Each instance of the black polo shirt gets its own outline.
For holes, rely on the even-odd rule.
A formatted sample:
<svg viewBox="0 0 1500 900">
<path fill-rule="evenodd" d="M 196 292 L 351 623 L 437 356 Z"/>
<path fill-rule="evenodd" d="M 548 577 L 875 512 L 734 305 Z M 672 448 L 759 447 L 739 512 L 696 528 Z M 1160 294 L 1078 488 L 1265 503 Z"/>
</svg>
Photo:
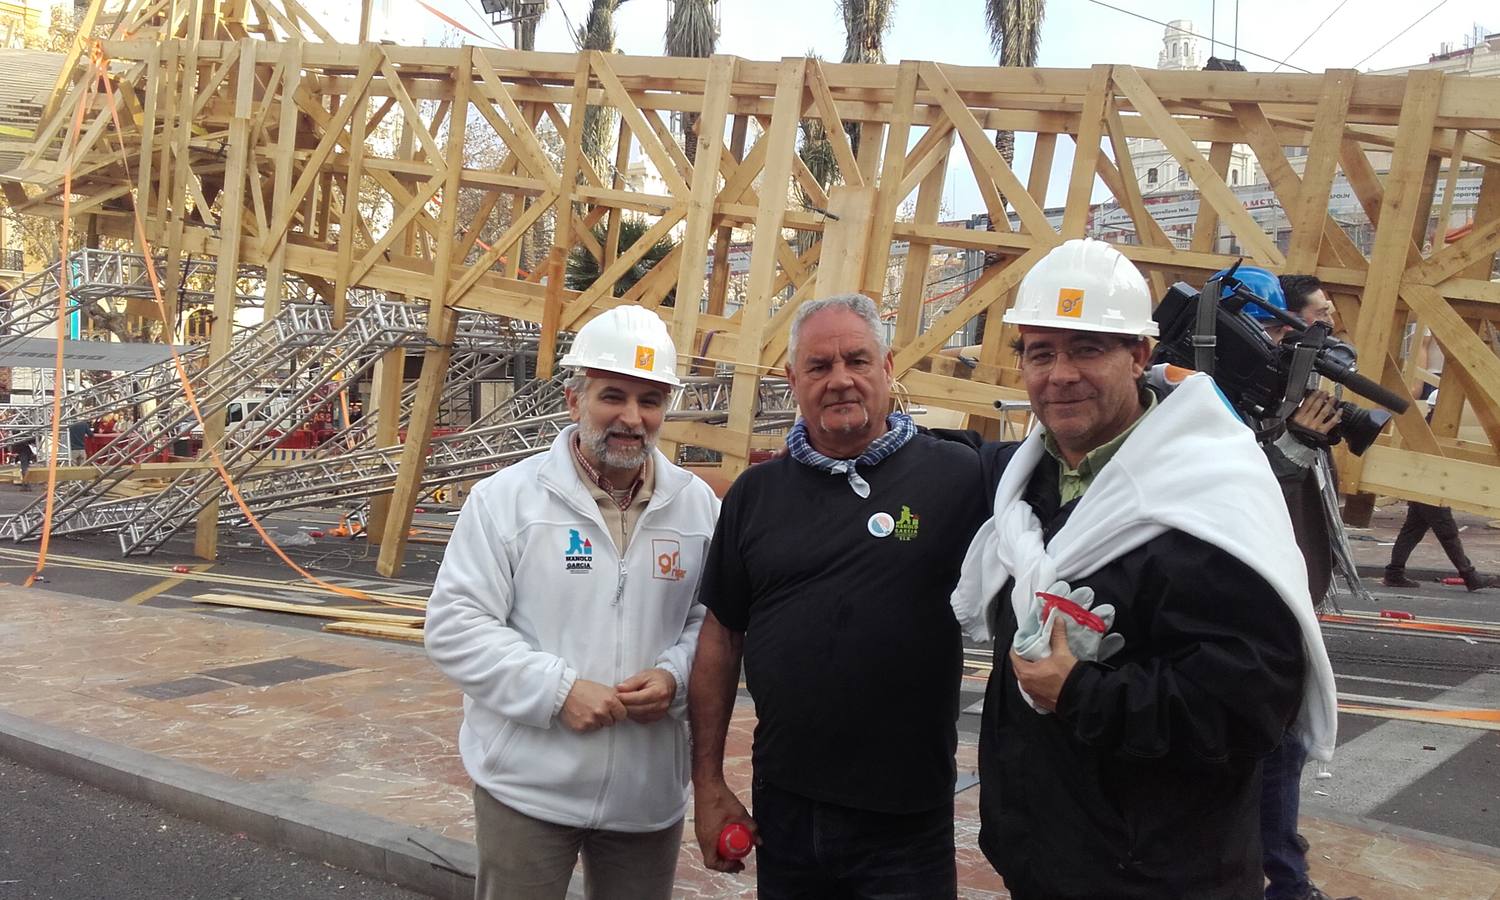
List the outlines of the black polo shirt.
<svg viewBox="0 0 1500 900">
<path fill-rule="evenodd" d="M 858 497 L 844 475 L 829 474 L 784 457 L 755 466 L 739 478 L 725 497 L 700 589 L 702 600 L 726 628 L 744 633 L 744 674 L 758 714 L 752 755 L 756 777 L 806 798 L 892 814 L 928 810 L 952 801 L 962 637 L 948 601 L 972 536 L 990 512 L 977 455 L 968 447 L 919 434 L 892 456 L 859 472 L 872 487 L 869 498 Z"/>
</svg>

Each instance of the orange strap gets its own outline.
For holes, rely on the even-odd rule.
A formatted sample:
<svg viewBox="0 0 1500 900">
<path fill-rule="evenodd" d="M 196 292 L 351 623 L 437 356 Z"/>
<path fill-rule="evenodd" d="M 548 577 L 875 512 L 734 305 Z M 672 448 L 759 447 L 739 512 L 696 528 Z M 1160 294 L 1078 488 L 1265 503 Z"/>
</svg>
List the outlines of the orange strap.
<svg viewBox="0 0 1500 900">
<path fill-rule="evenodd" d="M 312 574 L 289 557 L 265 529 L 251 510 L 227 469 L 217 448 L 206 448 L 216 472 L 244 516 L 262 540 L 285 564 L 308 582 L 337 595 L 368 602 L 380 601 L 362 591 L 329 583 Z M 107 64 L 101 42 L 95 40 L 91 46 L 90 93 L 102 81 L 106 90 L 111 117 L 120 142 L 120 152 L 127 182 L 132 180 L 125 145 L 125 133 L 121 124 L 111 82 L 104 76 Z M 136 197 L 132 203 L 136 236 L 141 248 L 153 294 L 163 323 L 167 326 L 167 313 L 162 290 Z M 170 340 L 166 343 L 189 405 L 200 426 L 206 430 L 205 419 L 180 356 Z M 42 571 L 51 526 L 52 496 L 55 479 L 55 460 L 50 470 L 47 506 L 37 570 L 25 583 L 29 586 Z M 65 174 L 63 225 L 64 249 L 68 233 L 68 197 L 70 193 L 72 163 L 70 158 Z M 60 399 L 54 390 L 53 441 L 56 446 L 60 421 Z M 76 142 L 85 102 L 80 102 L 71 139 Z M 62 345 L 60 337 L 57 361 L 58 371 L 62 372 Z M 60 300 L 61 311 L 67 299 L 64 295 Z M 59 335 L 63 327 L 59 318 Z M 66 266 L 66 250 L 62 258 Z"/>
<path fill-rule="evenodd" d="M 66 380 L 64 357 L 70 282 L 69 244 L 71 239 L 70 218 L 73 166 L 72 158 L 77 146 L 84 112 L 100 81 L 102 52 L 95 51 L 90 53 L 90 66 L 84 95 L 77 103 L 67 142 L 63 152 L 67 162 L 64 173 L 58 271 L 58 306 L 55 332 L 57 344 L 54 363 L 52 414 L 50 437 L 53 450 L 48 461 L 43 520 L 36 569 L 23 581 L 23 586 L 30 587 L 42 576 L 49 548 L 55 503 L 60 436 L 61 402 Z"/>
</svg>

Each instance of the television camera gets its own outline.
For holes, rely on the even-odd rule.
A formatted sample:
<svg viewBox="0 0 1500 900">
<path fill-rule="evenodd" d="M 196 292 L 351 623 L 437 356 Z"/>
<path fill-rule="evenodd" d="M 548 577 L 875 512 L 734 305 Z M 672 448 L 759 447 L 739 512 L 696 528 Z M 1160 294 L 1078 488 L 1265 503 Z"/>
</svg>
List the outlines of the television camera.
<svg viewBox="0 0 1500 900">
<path fill-rule="evenodd" d="M 1347 400 L 1337 403 L 1343 417 L 1327 438 L 1332 444 L 1342 439 L 1354 454 L 1362 456 L 1394 415 L 1406 411 L 1409 402 L 1357 372 L 1355 348 L 1331 336 L 1329 327 L 1322 323 L 1307 324 L 1251 292 L 1235 275 L 1241 261 L 1209 281 L 1201 293 L 1183 282 L 1174 283 L 1153 314 L 1161 333 L 1152 360 L 1209 373 L 1234 407 L 1251 420 L 1280 427 L 1315 386 L 1315 375 L 1323 376 L 1386 408 L 1363 408 Z M 1245 308 L 1253 304 L 1290 330 L 1279 343 L 1273 340 Z"/>
</svg>

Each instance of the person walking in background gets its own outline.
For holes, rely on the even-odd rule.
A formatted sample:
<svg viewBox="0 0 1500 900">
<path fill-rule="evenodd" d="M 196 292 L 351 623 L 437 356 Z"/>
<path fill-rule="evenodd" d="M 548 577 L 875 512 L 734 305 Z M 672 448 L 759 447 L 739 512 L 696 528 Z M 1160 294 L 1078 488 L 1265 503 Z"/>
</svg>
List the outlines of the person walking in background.
<svg viewBox="0 0 1500 900">
<path fill-rule="evenodd" d="M 19 466 L 21 479 L 21 490 L 28 492 L 32 489 L 26 481 L 26 476 L 30 468 L 37 458 L 32 438 L 26 436 L 15 446 L 15 454 Z"/>
<path fill-rule="evenodd" d="M 1406 566 L 1412 552 L 1430 530 L 1437 539 L 1469 592 L 1500 586 L 1500 578 L 1479 573 L 1467 555 L 1459 535 L 1459 530 L 1450 507 L 1434 505 L 1412 500 L 1408 502 L 1407 515 L 1397 535 L 1382 581 L 1383 586 L 1399 588 L 1415 588 L 1420 584 L 1406 576 Z M 1427 397 L 1429 422 L 1436 404 L 1439 392 L 1435 391 Z"/>
</svg>

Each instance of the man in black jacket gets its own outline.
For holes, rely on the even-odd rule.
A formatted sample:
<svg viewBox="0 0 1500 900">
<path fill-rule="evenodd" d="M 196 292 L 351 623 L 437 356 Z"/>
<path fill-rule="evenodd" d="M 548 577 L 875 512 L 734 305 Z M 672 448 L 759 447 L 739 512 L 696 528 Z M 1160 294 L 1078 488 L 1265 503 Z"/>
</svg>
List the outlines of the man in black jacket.
<svg viewBox="0 0 1500 900">
<path fill-rule="evenodd" d="M 1241 430 L 1205 375 L 1191 379 L 1161 403 L 1138 386 L 1148 354 L 1150 295 L 1138 271 L 1112 248 L 1092 241 L 1069 241 L 1043 259 L 1025 279 L 1006 321 L 1021 326 L 1020 364 L 1034 411 L 1046 428 L 1019 445 L 985 445 L 980 454 L 996 494 L 995 516 L 971 545 L 953 607 L 971 637 L 992 635 L 998 649 L 985 700 L 980 739 L 981 847 L 1015 898 L 1260 898 L 1262 884 L 1258 830 L 1260 758 L 1275 746 L 1303 703 L 1302 718 L 1318 754 L 1332 751 L 1333 685 L 1307 594 L 1306 578 L 1277 486 L 1248 429 Z"/>
</svg>

